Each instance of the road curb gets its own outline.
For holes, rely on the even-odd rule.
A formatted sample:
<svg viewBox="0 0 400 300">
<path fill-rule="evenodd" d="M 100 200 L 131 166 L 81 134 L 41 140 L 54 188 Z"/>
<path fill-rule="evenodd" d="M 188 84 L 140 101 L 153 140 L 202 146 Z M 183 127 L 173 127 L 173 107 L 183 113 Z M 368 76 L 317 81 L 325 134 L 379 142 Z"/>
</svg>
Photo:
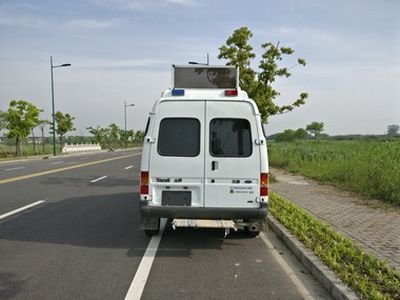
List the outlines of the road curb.
<svg viewBox="0 0 400 300">
<path fill-rule="evenodd" d="M 332 271 L 310 250 L 304 247 L 304 245 L 294 236 L 269 213 L 267 220 L 269 227 L 286 245 L 291 251 L 302 263 L 308 270 L 328 291 L 334 299 L 341 300 L 356 300 L 360 298 L 338 278 L 336 274 Z"/>
</svg>

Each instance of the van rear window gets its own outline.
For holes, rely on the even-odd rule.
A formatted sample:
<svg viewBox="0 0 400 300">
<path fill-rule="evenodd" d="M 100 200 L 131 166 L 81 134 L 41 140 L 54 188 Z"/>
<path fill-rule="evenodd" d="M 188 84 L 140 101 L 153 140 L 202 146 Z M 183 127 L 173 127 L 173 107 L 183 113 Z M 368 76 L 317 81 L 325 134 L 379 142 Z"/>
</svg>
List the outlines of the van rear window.
<svg viewBox="0 0 400 300">
<path fill-rule="evenodd" d="M 173 156 L 194 157 L 199 155 L 200 151 L 200 120 L 193 118 L 166 118 L 162 120 L 161 119 L 158 140 L 158 153 L 163 156 Z"/>
<path fill-rule="evenodd" d="M 225 119 L 219 118 L 211 120 L 210 125 L 210 151 L 212 156 L 221 157 L 249 157 L 252 153 L 251 130 L 249 121 L 245 119 Z"/>
</svg>

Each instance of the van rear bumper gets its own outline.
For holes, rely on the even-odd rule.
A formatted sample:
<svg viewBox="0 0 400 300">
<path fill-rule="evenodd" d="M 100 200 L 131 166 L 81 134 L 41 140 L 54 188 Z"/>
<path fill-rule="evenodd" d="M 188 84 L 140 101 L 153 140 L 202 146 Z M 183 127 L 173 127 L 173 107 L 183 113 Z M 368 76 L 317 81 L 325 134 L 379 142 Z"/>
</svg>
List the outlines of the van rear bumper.
<svg viewBox="0 0 400 300">
<path fill-rule="evenodd" d="M 209 219 L 265 219 L 267 215 L 267 203 L 261 203 L 260 208 L 211 208 L 180 206 L 150 206 L 144 201 L 140 201 L 140 212 L 143 217 L 177 218 Z"/>
</svg>

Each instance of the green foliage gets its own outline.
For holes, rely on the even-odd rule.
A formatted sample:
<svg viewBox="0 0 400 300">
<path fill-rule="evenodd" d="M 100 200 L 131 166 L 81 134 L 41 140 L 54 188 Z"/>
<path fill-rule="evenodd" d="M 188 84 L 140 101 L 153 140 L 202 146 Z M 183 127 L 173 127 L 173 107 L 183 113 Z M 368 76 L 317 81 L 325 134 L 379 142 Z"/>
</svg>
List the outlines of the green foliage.
<svg viewBox="0 0 400 300">
<path fill-rule="evenodd" d="M 281 133 L 280 133 L 277 135 L 275 140 L 278 142 L 289 142 L 294 141 L 295 137 L 295 132 L 293 130 L 289 129 L 288 129 Z"/>
<path fill-rule="evenodd" d="M 296 140 L 303 140 L 308 138 L 308 135 L 306 130 L 302 128 L 300 128 L 295 131 L 290 129 L 288 129 L 281 133 L 278 133 L 275 139 L 278 142 L 290 142 Z"/>
<path fill-rule="evenodd" d="M 39 125 L 41 121 L 39 118 L 40 113 L 43 111 L 31 103 L 23 100 L 12 100 L 9 105 L 9 110 L 5 113 L 3 112 L 1 117 L 3 125 L 8 131 L 6 134 L 7 137 L 15 139 L 16 153 L 15 151 L 16 156 L 21 156 L 21 139 L 27 138 L 32 129 Z"/>
<path fill-rule="evenodd" d="M 123 147 L 125 145 L 125 141 L 127 142 L 127 146 L 136 146 L 142 143 L 144 138 L 144 132 L 140 131 L 134 132 L 134 130 L 127 130 L 126 135 L 124 130 L 118 127 L 115 123 L 111 123 L 107 128 L 102 128 L 99 126 L 95 127 L 97 128 L 91 127 L 86 128 L 90 133 L 94 135 L 94 142 L 101 144 L 102 148 L 110 147 L 115 148 Z"/>
<path fill-rule="evenodd" d="M 398 133 L 400 129 L 400 126 L 395 124 L 391 125 L 389 125 L 387 130 L 387 134 L 390 136 L 396 136 Z"/>
<path fill-rule="evenodd" d="M 44 146 L 41 144 L 35 149 L 33 144 L 25 143 L 21 142 L 21 151 L 20 156 L 23 157 L 29 156 L 40 155 L 52 154 L 53 149 L 52 146 L 51 141 L 48 141 Z M 13 142 L 11 143 L 15 144 L 15 138 L 0 144 L 0 159 L 8 158 L 12 158 L 15 159 L 15 146 L 11 145 L 7 142 Z"/>
<path fill-rule="evenodd" d="M 308 139 L 308 134 L 306 130 L 302 128 L 297 129 L 294 133 L 295 139 L 297 140 L 301 140 Z"/>
<path fill-rule="evenodd" d="M 306 142 L 284 143 L 273 143 L 269 145 L 269 161 L 271 165 L 284 168 L 289 171 L 293 172 L 297 172 L 316 180 L 334 182 L 347 189 L 361 193 L 371 197 L 383 200 L 400 206 L 400 140 L 392 139 L 394 140 L 377 140 Z"/>
<path fill-rule="evenodd" d="M 108 128 L 109 128 L 109 139 L 111 140 L 111 144 L 112 148 L 116 148 L 120 145 L 120 141 L 119 141 L 121 129 L 114 123 L 111 123 Z"/>
<path fill-rule="evenodd" d="M 96 143 L 93 137 L 81 136 L 67 136 L 69 137 L 65 137 L 64 142 L 68 144 L 85 144 Z"/>
<path fill-rule="evenodd" d="M 56 129 L 56 133 L 59 135 L 60 147 L 62 147 L 63 143 L 63 139 L 66 133 L 70 131 L 74 131 L 75 129 L 73 126 L 73 120 L 76 118 L 67 113 L 64 115 L 62 112 L 58 111 L 55 114 Z"/>
<path fill-rule="evenodd" d="M 316 139 L 318 135 L 319 135 L 323 132 L 324 128 L 324 123 L 322 122 L 312 122 L 311 124 L 307 125 L 306 130 L 311 133 L 314 137 Z"/>
<path fill-rule="evenodd" d="M 6 121 L 6 117 L 7 113 L 0 110 L 0 131 L 4 129 L 5 128 L 7 123 Z"/>
<path fill-rule="evenodd" d="M 144 138 L 145 134 L 144 136 L 144 131 L 140 130 L 135 133 L 134 142 L 137 143 L 143 143 Z"/>
<path fill-rule="evenodd" d="M 269 116 L 291 111 L 296 107 L 303 105 L 308 97 L 307 93 L 301 93 L 298 99 L 289 105 L 278 106 L 273 100 L 281 94 L 272 87 L 272 83 L 279 77 L 285 77 L 287 78 L 291 76 L 289 70 L 299 65 L 305 66 L 306 63 L 304 59 L 298 57 L 297 63 L 289 68 L 285 67 L 279 67 L 278 63 L 283 60 L 284 56 L 292 55 L 295 51 L 288 47 L 280 47 L 279 42 L 275 45 L 269 42 L 262 44 L 263 51 L 262 58 L 258 66 L 260 72 L 256 72 L 251 66 L 251 62 L 256 56 L 248 40 L 252 37 L 251 31 L 246 27 L 241 27 L 233 32 L 224 45 L 219 48 L 219 53 L 218 58 L 222 58 L 227 60 L 227 65 L 237 66 L 239 69 L 240 79 L 239 84 L 241 89 L 247 92 L 250 98 L 254 100 L 257 104 L 264 122 L 267 122 Z"/>
<path fill-rule="evenodd" d="M 123 141 L 124 145 L 128 143 L 128 141 L 133 139 L 135 134 L 133 130 L 127 130 L 125 133 L 125 130 L 121 129 L 119 131 L 119 136 L 122 143 Z"/>
<path fill-rule="evenodd" d="M 93 135 L 94 137 L 93 139 L 94 143 L 98 143 L 100 144 L 102 148 L 106 148 L 108 145 L 108 144 L 107 140 L 110 133 L 110 129 L 108 128 L 101 128 L 98 124 L 95 128 L 93 127 L 89 127 L 85 128 L 89 131 L 89 133 Z"/>
<path fill-rule="evenodd" d="M 386 262 L 379 260 L 372 256 L 365 253 L 359 248 L 349 239 L 337 233 L 329 226 L 317 220 L 295 204 L 273 193 L 270 195 L 269 210 L 273 216 L 292 232 L 304 245 L 314 251 L 317 256 L 331 269 L 335 272 L 342 281 L 355 290 L 356 293 L 363 299 L 400 299 L 400 273 L 388 266 Z"/>
</svg>

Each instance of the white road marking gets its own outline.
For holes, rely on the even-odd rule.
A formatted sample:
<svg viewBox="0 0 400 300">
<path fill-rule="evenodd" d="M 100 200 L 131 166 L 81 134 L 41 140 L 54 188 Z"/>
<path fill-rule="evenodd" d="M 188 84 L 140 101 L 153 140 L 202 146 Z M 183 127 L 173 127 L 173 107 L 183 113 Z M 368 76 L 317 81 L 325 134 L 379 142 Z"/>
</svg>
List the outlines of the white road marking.
<svg viewBox="0 0 400 300">
<path fill-rule="evenodd" d="M 14 210 L 4 214 L 0 215 L 0 220 L 12 215 L 20 212 L 24 210 L 28 209 L 32 207 L 40 204 L 46 201 L 42 200 L 39 200 L 39 201 L 33 203 L 20 208 Z"/>
<path fill-rule="evenodd" d="M 86 160 L 87 158 L 88 157 L 83 157 L 78 160 Z"/>
<path fill-rule="evenodd" d="M 15 168 L 11 168 L 4 170 L 6 171 L 10 171 L 22 169 L 25 169 L 27 167 L 13 167 Z"/>
<path fill-rule="evenodd" d="M 263 232 L 260 232 L 260 236 L 263 241 L 271 252 L 275 259 L 279 264 L 291 280 L 292 282 L 296 287 L 299 292 L 305 300 L 311 300 L 315 299 L 313 297 L 297 276 L 286 262 L 279 253 L 273 246 L 272 244 L 267 237 Z"/>
<path fill-rule="evenodd" d="M 94 180 L 90 181 L 92 183 L 97 182 L 104 179 L 108 177 L 109 176 L 103 176 Z"/>
<path fill-rule="evenodd" d="M 65 161 L 57 161 L 55 162 L 50 163 L 53 165 L 58 164 L 64 163 L 63 162 Z"/>
<path fill-rule="evenodd" d="M 133 280 L 125 297 L 125 300 L 138 300 L 140 299 L 152 266 L 159 244 L 161 240 L 162 236 L 167 220 L 163 218 L 160 225 L 160 231 L 158 235 L 152 237 L 149 243 L 145 253 L 141 261 Z"/>
<path fill-rule="evenodd" d="M 131 166 L 129 166 L 125 167 L 125 171 L 126 170 L 133 168 L 132 164 Z"/>
</svg>

